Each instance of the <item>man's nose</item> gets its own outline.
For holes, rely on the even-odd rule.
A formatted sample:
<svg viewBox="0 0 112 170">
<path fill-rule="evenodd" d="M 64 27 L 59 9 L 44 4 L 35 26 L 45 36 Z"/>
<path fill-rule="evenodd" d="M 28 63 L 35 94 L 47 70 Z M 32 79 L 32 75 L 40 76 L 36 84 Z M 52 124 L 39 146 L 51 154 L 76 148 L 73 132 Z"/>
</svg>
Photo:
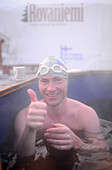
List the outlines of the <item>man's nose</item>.
<svg viewBox="0 0 112 170">
<path fill-rule="evenodd" d="M 49 82 L 47 89 L 49 91 L 54 91 L 56 88 L 55 83 L 53 82 Z"/>
</svg>

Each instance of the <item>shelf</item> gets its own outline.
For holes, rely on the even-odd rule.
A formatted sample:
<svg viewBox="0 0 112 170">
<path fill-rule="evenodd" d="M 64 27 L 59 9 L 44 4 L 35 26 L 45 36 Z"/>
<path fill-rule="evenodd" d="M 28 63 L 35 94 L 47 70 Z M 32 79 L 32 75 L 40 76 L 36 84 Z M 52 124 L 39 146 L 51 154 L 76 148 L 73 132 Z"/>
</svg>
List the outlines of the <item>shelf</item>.
<svg viewBox="0 0 112 170">
<path fill-rule="evenodd" d="M 0 97 L 4 96 L 19 89 L 24 87 L 30 84 L 32 84 L 32 83 L 37 81 L 39 79 L 34 75 L 29 75 L 31 76 L 26 76 L 25 80 L 20 81 L 12 80 L 8 79 L 10 80 L 7 79 L 1 82 L 0 83 Z"/>
</svg>

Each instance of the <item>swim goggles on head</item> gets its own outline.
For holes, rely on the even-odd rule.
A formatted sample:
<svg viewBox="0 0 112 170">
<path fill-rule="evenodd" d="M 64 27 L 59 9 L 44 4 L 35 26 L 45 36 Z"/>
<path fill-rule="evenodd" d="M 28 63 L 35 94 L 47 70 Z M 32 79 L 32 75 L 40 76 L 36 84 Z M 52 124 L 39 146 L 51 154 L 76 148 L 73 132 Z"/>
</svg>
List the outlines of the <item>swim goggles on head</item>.
<svg viewBox="0 0 112 170">
<path fill-rule="evenodd" d="M 54 73 L 62 73 L 60 72 L 65 71 L 67 74 L 67 69 L 57 64 L 55 64 L 51 67 L 49 67 L 45 65 L 41 66 L 40 67 L 37 73 L 37 77 L 39 74 L 43 75 L 47 74 L 51 69 Z"/>
</svg>

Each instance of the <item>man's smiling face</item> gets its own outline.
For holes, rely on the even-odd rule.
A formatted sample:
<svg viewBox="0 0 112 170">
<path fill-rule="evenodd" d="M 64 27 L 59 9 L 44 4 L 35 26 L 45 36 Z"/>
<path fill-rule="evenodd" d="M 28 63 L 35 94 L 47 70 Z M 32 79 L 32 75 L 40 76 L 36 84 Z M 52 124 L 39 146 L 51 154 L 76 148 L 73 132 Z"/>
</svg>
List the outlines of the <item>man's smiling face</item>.
<svg viewBox="0 0 112 170">
<path fill-rule="evenodd" d="M 49 105 L 55 107 L 62 103 L 62 102 L 65 98 L 67 93 L 67 89 L 68 83 L 66 79 L 59 77 L 51 76 L 53 77 L 49 77 L 45 76 L 47 77 L 43 77 L 39 79 L 39 86 L 40 92 L 45 102 Z"/>
</svg>

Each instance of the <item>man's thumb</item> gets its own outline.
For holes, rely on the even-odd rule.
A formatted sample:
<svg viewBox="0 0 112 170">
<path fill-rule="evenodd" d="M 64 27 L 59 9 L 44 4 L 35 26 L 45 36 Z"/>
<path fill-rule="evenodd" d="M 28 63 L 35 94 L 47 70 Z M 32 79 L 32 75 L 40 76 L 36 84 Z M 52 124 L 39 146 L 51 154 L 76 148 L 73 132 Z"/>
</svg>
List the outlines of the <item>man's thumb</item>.
<svg viewBox="0 0 112 170">
<path fill-rule="evenodd" d="M 35 102 L 38 101 L 36 93 L 31 89 L 28 89 L 27 91 L 31 99 L 31 102 Z"/>
</svg>

